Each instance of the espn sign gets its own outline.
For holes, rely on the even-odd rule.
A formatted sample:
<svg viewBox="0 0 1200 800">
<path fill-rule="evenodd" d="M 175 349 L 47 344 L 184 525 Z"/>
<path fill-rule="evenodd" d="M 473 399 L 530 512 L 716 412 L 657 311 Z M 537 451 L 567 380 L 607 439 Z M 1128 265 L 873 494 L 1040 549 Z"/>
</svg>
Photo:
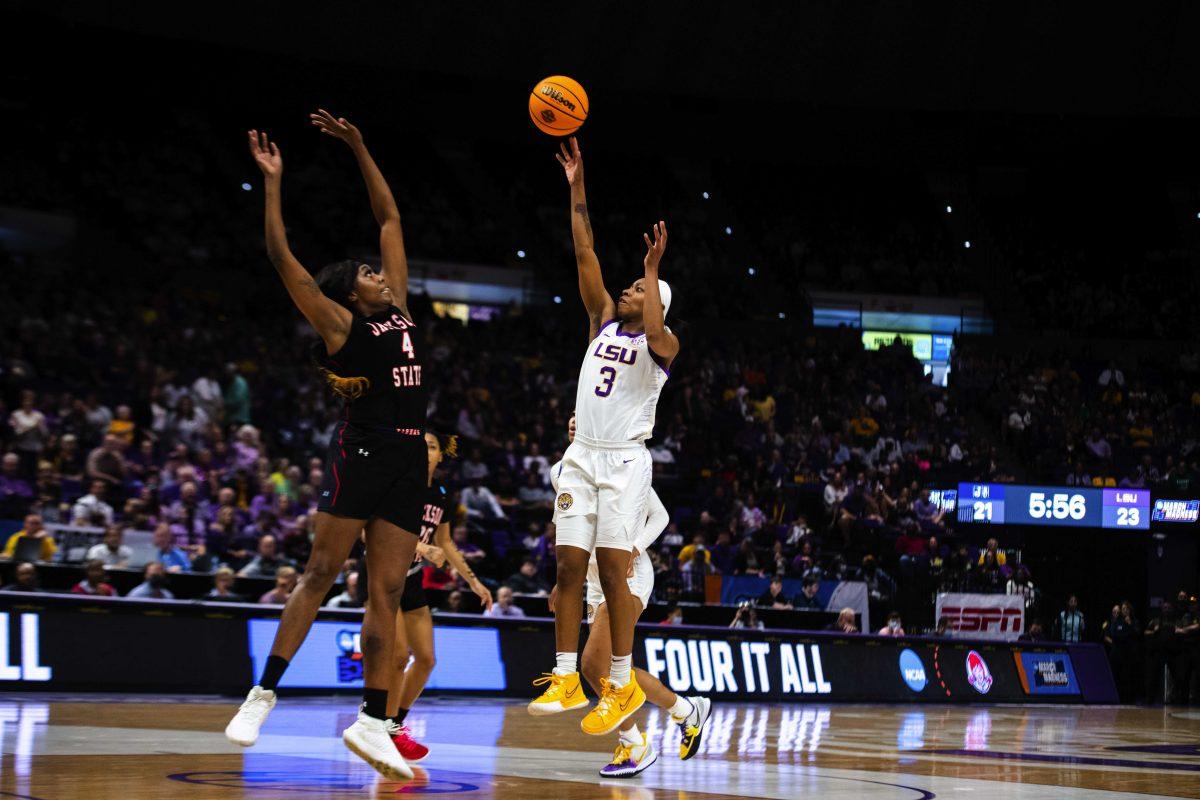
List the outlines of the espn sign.
<svg viewBox="0 0 1200 800">
<path fill-rule="evenodd" d="M 936 619 L 948 618 L 951 629 L 967 638 L 973 638 L 1012 641 L 1016 640 L 1024 629 L 1024 597 L 1019 595 L 949 593 L 939 593 L 936 602 Z"/>
</svg>

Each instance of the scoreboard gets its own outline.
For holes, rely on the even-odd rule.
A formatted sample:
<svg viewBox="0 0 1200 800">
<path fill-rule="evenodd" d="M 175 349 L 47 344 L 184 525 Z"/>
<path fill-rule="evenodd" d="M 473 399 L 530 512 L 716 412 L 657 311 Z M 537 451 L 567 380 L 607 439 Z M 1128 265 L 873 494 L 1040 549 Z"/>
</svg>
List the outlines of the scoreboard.
<svg viewBox="0 0 1200 800">
<path fill-rule="evenodd" d="M 1151 499 L 1149 489 L 1131 488 L 1101 489 L 1077 487 L 1054 487 L 995 484 L 959 483 L 957 495 L 958 507 L 957 520 L 964 523 L 987 524 L 1010 524 L 1089 527 L 1124 530 L 1149 530 L 1151 518 Z"/>
</svg>

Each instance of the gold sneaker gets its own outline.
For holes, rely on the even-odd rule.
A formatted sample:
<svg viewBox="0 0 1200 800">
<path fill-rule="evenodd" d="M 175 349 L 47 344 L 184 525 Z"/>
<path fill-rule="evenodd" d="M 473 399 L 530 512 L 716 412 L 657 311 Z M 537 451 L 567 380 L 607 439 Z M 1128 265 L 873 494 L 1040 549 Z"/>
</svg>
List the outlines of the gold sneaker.
<svg viewBox="0 0 1200 800">
<path fill-rule="evenodd" d="M 578 671 L 564 675 L 545 673 L 533 682 L 534 686 L 548 685 L 540 696 L 528 704 L 527 709 L 530 714 L 536 716 L 548 715 L 588 707 L 588 700 L 582 689 Z"/>
<path fill-rule="evenodd" d="M 635 675 L 631 672 L 629 683 L 622 687 L 616 687 L 606 678 L 600 678 L 602 692 L 597 704 L 585 717 L 580 724 L 583 732 L 592 735 L 605 735 L 614 731 L 630 716 L 640 709 L 646 700 L 646 695 L 637 683 Z"/>
</svg>

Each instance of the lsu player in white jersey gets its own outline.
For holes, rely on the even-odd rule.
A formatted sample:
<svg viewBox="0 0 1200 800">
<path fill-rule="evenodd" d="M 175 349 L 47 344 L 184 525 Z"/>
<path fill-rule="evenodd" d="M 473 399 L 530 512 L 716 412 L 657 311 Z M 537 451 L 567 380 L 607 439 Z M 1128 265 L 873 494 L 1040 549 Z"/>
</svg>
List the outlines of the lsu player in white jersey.
<svg viewBox="0 0 1200 800">
<path fill-rule="evenodd" d="M 653 239 L 645 234 L 644 275 L 623 291 L 615 304 L 605 288 L 587 210 L 582 155 L 576 138 L 557 156 L 570 186 L 571 223 L 581 295 L 589 317 L 589 340 L 579 375 L 576 405 L 576 436 L 562 459 L 555 505 L 557 573 L 556 658 L 555 669 L 537 681 L 547 688 L 528 706 L 530 714 L 541 715 L 588 707 L 578 673 L 578 641 L 588 560 L 595 553 L 598 575 L 611 623 L 612 654 L 608 676 L 603 678 L 599 701 L 580 722 L 583 732 L 599 736 L 612 733 L 647 700 L 632 671 L 633 634 L 637 613 L 625 579 L 632 557 L 634 537 L 643 527 L 653 465 L 644 441 L 653 433 L 657 401 L 680 343 L 664 322 L 671 300 L 671 288 L 657 276 L 668 238 L 664 221 L 653 226 Z"/>
<path fill-rule="evenodd" d="M 683 697 L 676 694 L 647 672 L 635 667 L 634 673 L 648 700 L 669 713 L 681 730 L 680 759 L 689 760 L 698 750 L 711 713 L 711 701 L 701 696 Z M 582 674 L 598 695 L 602 693 L 603 677 L 611 662 L 611 625 L 599 579 L 597 558 L 589 559 L 585 597 L 590 632 L 582 656 Z M 654 570 L 647 552 L 669 523 L 668 511 L 651 488 L 641 530 L 635 534 L 633 556 L 627 575 L 627 587 L 635 602 L 636 620 L 647 607 L 654 585 Z M 598 772 L 602 777 L 627 778 L 640 774 L 657 760 L 658 755 L 648 735 L 640 730 L 631 716 L 620 727 L 618 744 L 611 761 Z M 558 477 L 561 471 L 561 463 L 551 467 L 551 478 L 556 494 L 559 489 Z M 556 611 L 557 586 L 550 596 L 550 611 Z M 574 441 L 576 422 L 574 415 L 570 421 L 569 436 Z"/>
</svg>

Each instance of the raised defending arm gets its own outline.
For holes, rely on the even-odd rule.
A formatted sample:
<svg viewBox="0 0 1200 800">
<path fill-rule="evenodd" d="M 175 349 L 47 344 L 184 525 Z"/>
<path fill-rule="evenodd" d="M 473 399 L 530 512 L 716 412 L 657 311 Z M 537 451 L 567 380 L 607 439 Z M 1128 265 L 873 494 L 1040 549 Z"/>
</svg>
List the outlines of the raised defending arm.
<svg viewBox="0 0 1200 800">
<path fill-rule="evenodd" d="M 350 311 L 324 295 L 311 275 L 295 257 L 289 247 L 282 215 L 281 191 L 282 159 L 278 148 L 265 133 L 252 130 L 248 132 L 250 152 L 264 175 L 265 203 L 265 237 L 268 256 L 297 307 L 323 339 L 329 352 L 336 352 L 346 341 L 352 319 Z"/>
<path fill-rule="evenodd" d="M 556 154 L 556 158 L 563 167 L 570 186 L 571 224 L 580 292 L 589 317 L 589 339 L 595 338 L 602 324 L 615 317 L 615 306 L 611 297 L 605 289 L 600 265 L 594 249 L 594 240 L 587 207 L 581 151 L 575 137 L 570 137 L 570 149 L 564 144 L 560 144 L 561 154 Z"/>
<path fill-rule="evenodd" d="M 359 129 L 344 118 L 334 118 L 327 110 L 319 109 L 317 113 L 310 114 L 311 121 L 321 132 L 339 139 L 347 144 L 355 156 L 366 184 L 373 213 L 380 228 L 380 246 L 384 277 L 398 305 L 405 315 L 409 316 L 407 304 L 408 269 L 399 211 L 388 184 L 366 147 Z"/>
</svg>

